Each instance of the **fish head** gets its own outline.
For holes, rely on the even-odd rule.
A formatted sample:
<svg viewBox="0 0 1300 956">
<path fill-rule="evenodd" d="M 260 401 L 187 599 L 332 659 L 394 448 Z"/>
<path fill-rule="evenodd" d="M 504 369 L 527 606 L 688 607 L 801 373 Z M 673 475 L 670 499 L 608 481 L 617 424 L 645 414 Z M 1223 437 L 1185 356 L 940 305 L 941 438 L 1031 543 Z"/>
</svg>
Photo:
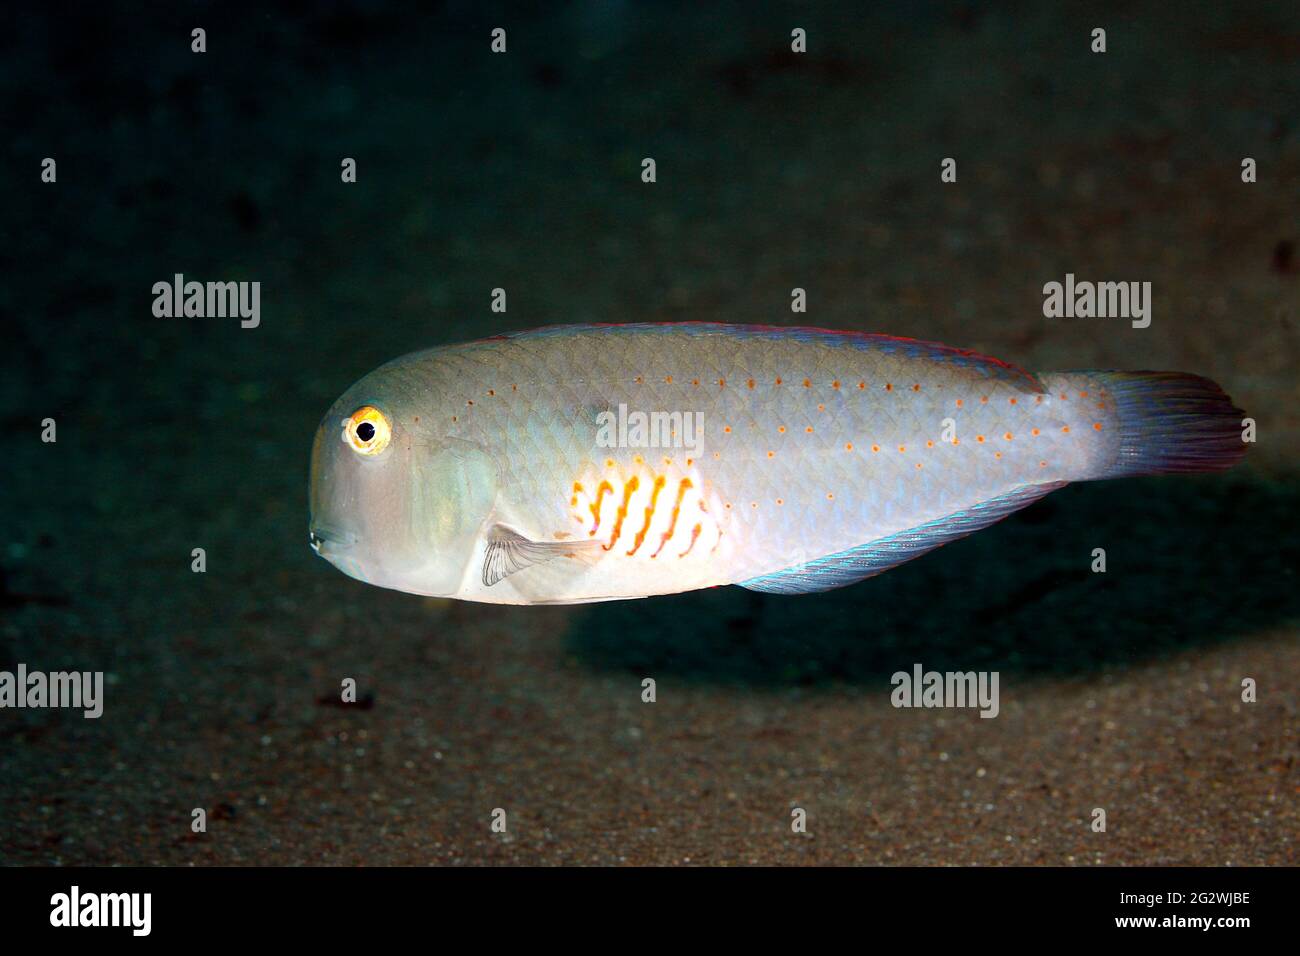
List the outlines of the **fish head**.
<svg viewBox="0 0 1300 956">
<path fill-rule="evenodd" d="M 477 444 L 439 434 L 429 414 L 420 415 L 415 391 L 387 385 L 382 369 L 364 378 L 338 400 L 323 419 L 315 435 L 311 457 L 309 542 L 315 552 L 351 577 L 378 586 L 427 595 L 453 597 L 461 586 L 495 500 L 500 475 L 495 461 Z"/>
</svg>

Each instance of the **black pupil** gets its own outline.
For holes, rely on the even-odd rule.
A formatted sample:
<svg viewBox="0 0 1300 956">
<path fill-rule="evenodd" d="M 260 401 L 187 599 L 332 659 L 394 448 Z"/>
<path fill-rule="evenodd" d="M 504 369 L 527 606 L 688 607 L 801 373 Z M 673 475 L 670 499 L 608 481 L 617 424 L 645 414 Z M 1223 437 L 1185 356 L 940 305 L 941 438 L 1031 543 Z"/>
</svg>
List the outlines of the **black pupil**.
<svg viewBox="0 0 1300 956">
<path fill-rule="evenodd" d="M 363 422 L 357 426 L 356 432 L 358 436 L 363 443 L 368 443 L 374 438 L 375 432 L 375 428 L 373 424 L 369 422 Z"/>
</svg>

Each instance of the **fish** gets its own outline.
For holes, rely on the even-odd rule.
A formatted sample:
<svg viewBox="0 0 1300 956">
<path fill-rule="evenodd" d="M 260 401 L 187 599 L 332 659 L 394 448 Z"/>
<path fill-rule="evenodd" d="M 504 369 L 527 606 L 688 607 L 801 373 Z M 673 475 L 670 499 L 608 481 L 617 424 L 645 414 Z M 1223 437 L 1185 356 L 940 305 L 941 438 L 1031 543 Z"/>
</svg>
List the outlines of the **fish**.
<svg viewBox="0 0 1300 956">
<path fill-rule="evenodd" d="M 814 593 L 851 585 L 982 529 L 1074 481 L 1226 470 L 1245 455 L 1244 414 L 1214 381 L 1181 372 L 1094 370 L 1033 373 L 969 350 L 875 333 L 712 323 L 557 326 L 424 350 L 391 361 L 355 382 L 329 409 L 316 432 L 311 453 L 309 542 L 317 554 L 357 581 L 414 594 L 510 605 L 568 604 L 648 597 L 724 585 L 777 594 Z"/>
</svg>

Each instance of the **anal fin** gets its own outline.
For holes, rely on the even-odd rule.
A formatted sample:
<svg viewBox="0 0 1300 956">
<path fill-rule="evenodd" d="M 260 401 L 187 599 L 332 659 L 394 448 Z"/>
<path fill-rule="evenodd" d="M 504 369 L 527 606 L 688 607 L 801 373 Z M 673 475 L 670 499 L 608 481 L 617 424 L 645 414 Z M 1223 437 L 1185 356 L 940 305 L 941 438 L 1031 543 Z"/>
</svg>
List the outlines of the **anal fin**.
<svg viewBox="0 0 1300 956">
<path fill-rule="evenodd" d="M 791 594 L 823 591 L 845 586 L 883 572 L 934 549 L 987 527 L 1069 482 L 1054 482 L 1022 486 L 1010 492 L 957 512 L 838 553 L 740 582 L 740 586 L 759 592 Z"/>
</svg>

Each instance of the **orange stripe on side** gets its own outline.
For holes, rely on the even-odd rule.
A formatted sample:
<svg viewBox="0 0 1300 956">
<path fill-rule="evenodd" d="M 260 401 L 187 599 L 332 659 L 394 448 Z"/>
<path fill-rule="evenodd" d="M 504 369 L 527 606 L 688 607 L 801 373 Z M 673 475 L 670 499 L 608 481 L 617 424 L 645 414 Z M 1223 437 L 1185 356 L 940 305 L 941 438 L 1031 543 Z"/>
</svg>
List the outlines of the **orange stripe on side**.
<svg viewBox="0 0 1300 956">
<path fill-rule="evenodd" d="M 683 478 L 680 482 L 672 513 L 669 527 L 662 537 L 660 545 L 650 557 L 655 558 L 662 550 L 674 533 L 680 512 L 681 505 L 687 490 L 694 486 L 689 478 Z"/>
<path fill-rule="evenodd" d="M 610 542 L 602 547 L 605 551 L 611 550 L 620 536 L 622 527 L 625 520 L 631 497 L 640 484 L 637 476 L 633 476 L 624 484 L 624 492 L 622 501 L 617 511 Z"/>
<path fill-rule="evenodd" d="M 594 536 L 597 532 L 600 522 L 600 510 L 603 497 L 606 493 L 613 493 L 613 489 L 608 481 L 602 481 L 599 486 L 594 503 L 588 507 L 594 519 L 594 523 L 589 532 L 589 536 Z"/>
<path fill-rule="evenodd" d="M 701 534 L 702 525 L 698 523 L 693 528 L 690 541 L 685 551 L 679 554 L 679 558 L 685 557 L 691 550 Z"/>
<path fill-rule="evenodd" d="M 627 552 L 627 556 L 633 556 L 642 544 L 651 525 L 659 494 L 663 487 L 666 480 L 664 476 L 656 476 L 652 491 L 649 506 L 645 509 L 644 526 L 637 532 L 632 549 Z"/>
</svg>

